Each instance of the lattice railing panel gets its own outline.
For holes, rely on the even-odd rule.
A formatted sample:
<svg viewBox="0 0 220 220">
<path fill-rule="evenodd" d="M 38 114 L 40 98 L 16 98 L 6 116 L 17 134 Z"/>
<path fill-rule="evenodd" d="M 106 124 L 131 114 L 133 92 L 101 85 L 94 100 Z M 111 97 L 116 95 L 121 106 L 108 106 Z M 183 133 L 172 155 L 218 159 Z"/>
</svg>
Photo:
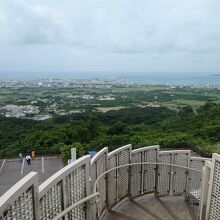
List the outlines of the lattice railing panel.
<svg viewBox="0 0 220 220">
<path fill-rule="evenodd" d="M 108 177 L 108 205 L 110 207 L 120 200 L 126 196 L 128 196 L 129 186 L 129 167 L 125 167 L 109 172 Z M 126 145 L 110 153 L 109 152 L 108 161 L 108 170 L 117 166 L 129 164 L 131 159 L 131 145 Z"/>
<path fill-rule="evenodd" d="M 181 168 L 177 167 L 173 167 L 173 174 L 174 172 L 173 179 L 173 186 L 172 191 L 173 189 L 173 194 L 180 195 L 178 194 L 186 193 L 187 188 L 188 184 L 188 170 L 186 169 Z M 173 164 L 178 165 L 185 167 L 189 167 L 190 159 L 190 155 L 191 157 L 190 151 L 181 152 L 181 151 L 177 153 L 174 153 L 173 156 Z"/>
<path fill-rule="evenodd" d="M 142 195 L 149 192 L 155 192 L 155 187 L 158 195 L 178 195 L 186 194 L 190 202 L 194 204 L 200 201 L 201 196 L 203 210 L 199 213 L 201 217 L 207 209 L 207 220 L 219 219 L 220 213 L 219 209 L 220 199 L 220 155 L 215 154 L 207 174 L 202 176 L 205 179 L 202 196 L 200 191 L 201 183 L 201 173 L 191 169 L 191 168 L 202 171 L 206 158 L 195 158 L 190 156 L 190 151 L 183 150 L 175 151 L 163 151 L 159 153 L 159 146 L 153 146 L 131 151 L 131 145 L 127 145 L 108 154 L 108 149 L 106 148 L 99 152 L 90 162 L 90 156 L 85 156 L 63 168 L 43 183 L 39 188 L 39 194 L 37 188 L 38 182 L 36 173 L 32 173 L 21 180 L 0 199 L 0 220 L 11 220 L 15 219 L 21 220 L 25 219 L 42 220 L 52 219 L 72 205 L 81 201 L 81 203 L 67 212 L 62 214 L 64 219 L 73 220 L 96 220 L 103 212 L 105 208 L 110 208 L 124 198 L 129 196 L 134 197 Z M 90 194 L 95 182 L 101 175 L 103 175 L 97 183 L 97 190 L 100 194 L 99 199 Z M 159 165 L 151 164 L 147 164 L 126 166 L 131 163 L 164 163 Z M 102 174 L 108 170 L 116 167 L 120 167 L 111 171 L 105 175 Z M 209 193 L 205 192 L 205 186 L 210 186 Z M 92 198 L 94 201 L 85 202 Z M 124 168 L 119 166 L 125 165 Z M 81 200 L 87 198 L 83 202 Z M 211 163 L 207 161 L 206 164 Z M 209 183 L 209 176 L 211 181 Z M 206 209 L 206 203 L 208 208 Z"/>
<path fill-rule="evenodd" d="M 68 204 L 73 204 L 77 202 L 86 197 L 86 175 L 85 170 L 86 172 L 85 166 L 83 166 L 75 170 L 67 177 L 66 178 L 67 183 L 69 187 L 69 191 L 68 189 L 69 194 L 68 199 L 69 199 Z M 72 210 L 71 214 L 68 214 L 72 217 L 69 219 L 85 220 L 86 216 L 86 210 L 84 206 L 85 205 L 81 205 L 79 206 L 73 210 Z"/>
<path fill-rule="evenodd" d="M 141 195 L 143 190 L 142 188 L 143 186 L 143 166 L 141 165 L 136 165 L 129 168 L 131 169 L 130 184 L 130 193 L 131 197 L 135 197 Z M 143 151 L 141 151 L 133 150 L 132 152 L 131 159 L 132 163 L 138 163 L 142 162 L 143 158 Z"/>
<path fill-rule="evenodd" d="M 143 184 L 143 193 L 147 193 L 156 191 L 155 190 L 156 184 L 156 165 L 143 165 L 144 169 Z M 160 148 L 156 147 L 145 151 L 143 157 L 144 155 L 144 159 L 143 162 L 156 163 L 157 161 L 159 149 Z"/>
<path fill-rule="evenodd" d="M 131 167 L 131 182 L 130 191 L 131 197 L 135 197 L 144 193 L 153 192 L 155 191 L 156 179 L 155 180 L 156 174 L 156 165 L 137 165 Z M 146 147 L 139 149 L 137 149 L 132 151 L 132 163 L 144 162 L 155 163 L 157 162 L 158 154 L 159 150 L 159 146 L 148 146 L 150 147 Z"/>
<path fill-rule="evenodd" d="M 201 189 L 201 194 L 199 208 L 199 220 L 203 220 L 205 219 L 206 211 L 208 207 L 208 200 L 209 194 L 210 182 L 211 172 L 212 164 L 211 160 L 206 160 L 205 162 L 205 166 L 203 168 L 202 178 Z"/>
<path fill-rule="evenodd" d="M 120 200 L 128 195 L 129 191 L 129 167 L 124 167 L 119 169 L 118 170 L 118 200 Z M 131 148 L 126 148 L 128 149 L 125 149 L 118 154 L 118 165 L 125 165 L 130 163 L 131 152 Z"/>
<path fill-rule="evenodd" d="M 92 190 L 93 190 L 95 180 L 107 170 L 108 160 L 108 149 L 106 148 L 104 148 L 100 151 L 92 158 L 91 163 L 90 173 Z M 101 212 L 107 207 L 107 201 L 106 186 L 107 182 L 106 175 L 102 177 L 98 183 L 97 188 L 97 192 L 101 193 L 100 194 L 99 201 L 95 208 L 94 201 L 93 202 L 91 206 L 91 215 L 95 217 L 94 218 L 98 217 Z"/>
<path fill-rule="evenodd" d="M 110 171 L 107 176 L 107 180 L 108 188 L 107 186 L 108 192 L 108 197 L 107 195 L 108 201 L 108 207 L 110 207 L 116 203 L 117 201 L 117 170 L 112 170 L 114 171 Z M 109 169 L 113 168 L 117 166 L 117 154 L 114 155 L 108 158 L 108 169 Z"/>
<path fill-rule="evenodd" d="M 62 184 L 61 180 L 59 183 L 49 189 L 46 193 L 40 200 L 40 219 L 44 220 L 51 219 L 58 213 L 62 212 L 63 208 L 64 210 L 63 203 Z"/>
<path fill-rule="evenodd" d="M 202 173 L 200 173 L 190 170 L 189 173 L 189 188 L 188 199 L 190 203 L 194 205 L 195 204 L 199 204 L 201 195 L 201 189 Z M 192 168 L 198 170 L 202 172 L 205 165 L 205 161 L 208 160 L 208 159 L 200 157 L 191 157 L 190 162 L 190 168 Z"/>
<path fill-rule="evenodd" d="M 160 196 L 166 195 L 170 194 L 171 174 L 171 166 L 158 165 L 158 173 L 157 190 L 157 195 Z M 161 163 L 172 164 L 172 154 L 167 152 L 160 152 L 159 155 L 159 161 L 157 162 Z"/>
<path fill-rule="evenodd" d="M 0 219 L 9 220 L 32 220 L 37 219 L 38 215 L 36 207 L 37 200 L 38 186 L 38 180 L 37 173 L 33 172 L 32 172 L 26 176 L 16 184 L 4 194 L 0 201 Z"/>
<path fill-rule="evenodd" d="M 34 219 L 34 213 L 33 194 L 33 189 L 32 187 L 20 195 L 18 199 L 8 208 L 7 212 L 4 213 L 4 219 L 8 220 L 11 219 Z"/>
<path fill-rule="evenodd" d="M 212 161 L 212 170 L 210 183 L 209 194 L 208 203 L 210 203 L 206 206 L 208 206 L 206 216 L 208 220 L 218 220 L 220 215 L 220 155 L 214 154 Z"/>
<path fill-rule="evenodd" d="M 55 217 L 60 213 L 66 208 L 71 205 L 76 203 L 84 198 L 90 193 L 89 182 L 89 174 L 90 160 L 89 156 L 85 156 L 81 158 L 65 167 L 56 173 L 46 181 L 40 186 L 40 202 L 39 206 L 40 212 L 40 219 L 43 220 L 53 219 Z M 85 220 L 87 215 L 87 209 L 85 203 L 84 205 L 80 205 L 67 214 L 69 220 L 74 219 L 81 220 Z"/>
</svg>

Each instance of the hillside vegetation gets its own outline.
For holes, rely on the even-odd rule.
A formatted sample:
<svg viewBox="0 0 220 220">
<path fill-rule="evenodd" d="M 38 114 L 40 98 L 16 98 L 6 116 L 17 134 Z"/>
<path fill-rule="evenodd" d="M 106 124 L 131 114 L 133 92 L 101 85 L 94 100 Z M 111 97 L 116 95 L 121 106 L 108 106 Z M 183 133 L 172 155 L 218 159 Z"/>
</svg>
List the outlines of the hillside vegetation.
<svg viewBox="0 0 220 220">
<path fill-rule="evenodd" d="M 66 149 L 73 144 L 80 146 L 79 157 L 87 150 L 99 150 L 106 146 L 111 150 L 128 143 L 132 144 L 134 148 L 137 148 L 149 145 L 160 144 L 162 148 L 188 148 L 193 150 L 204 156 L 210 156 L 212 152 L 220 152 L 220 104 L 208 102 L 206 104 L 198 108 L 196 112 L 189 106 L 183 107 L 177 112 L 164 107 L 154 108 L 150 107 L 144 108 L 134 107 L 103 113 L 99 112 L 87 111 L 85 113 L 54 117 L 45 121 L 39 122 L 23 119 L 19 119 L 0 117 L 0 158 L 17 156 L 19 152 L 26 153 L 28 148 L 35 148 L 38 154 L 57 154 Z"/>
</svg>

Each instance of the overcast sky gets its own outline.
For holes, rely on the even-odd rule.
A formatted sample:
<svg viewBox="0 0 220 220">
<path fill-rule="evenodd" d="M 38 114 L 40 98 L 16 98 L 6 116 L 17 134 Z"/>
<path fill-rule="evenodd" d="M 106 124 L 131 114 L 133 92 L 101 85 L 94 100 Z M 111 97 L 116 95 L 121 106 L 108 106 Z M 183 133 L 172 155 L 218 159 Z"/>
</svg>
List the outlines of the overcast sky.
<svg viewBox="0 0 220 220">
<path fill-rule="evenodd" d="M 108 71 L 151 72 L 220 72 L 220 0 L 214 0 L 0 0 L 0 71 L 9 70 L 46 71 L 50 70 L 59 71 Z"/>
</svg>

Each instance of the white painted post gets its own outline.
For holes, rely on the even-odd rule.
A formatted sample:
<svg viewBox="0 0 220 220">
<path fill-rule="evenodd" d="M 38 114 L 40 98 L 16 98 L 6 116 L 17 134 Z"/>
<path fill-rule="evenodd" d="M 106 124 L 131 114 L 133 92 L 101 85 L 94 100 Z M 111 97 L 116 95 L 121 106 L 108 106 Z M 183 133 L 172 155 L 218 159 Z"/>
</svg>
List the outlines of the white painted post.
<svg viewBox="0 0 220 220">
<path fill-rule="evenodd" d="M 71 148 L 71 162 L 75 161 L 76 159 L 76 148 Z"/>
<path fill-rule="evenodd" d="M 72 162 L 76 161 L 76 148 L 71 148 L 71 159 L 68 159 L 68 164 L 72 163 Z"/>
<path fill-rule="evenodd" d="M 210 176 L 211 162 L 206 160 L 205 165 L 203 168 L 202 182 L 201 189 L 201 195 L 199 209 L 199 220 L 203 220 L 204 218 L 205 213 L 205 209 L 207 204 L 208 191 L 209 185 Z"/>
<path fill-rule="evenodd" d="M 212 197 L 213 191 L 213 187 L 214 189 L 213 184 L 214 178 L 218 178 L 219 177 L 215 176 L 215 169 L 216 163 L 220 161 L 220 155 L 216 153 L 213 153 L 212 155 L 212 159 L 211 170 L 209 184 L 208 193 L 207 204 L 206 209 L 205 220 L 208 220 L 209 219 L 211 204 Z M 214 202 L 217 203 L 217 201 Z"/>
</svg>

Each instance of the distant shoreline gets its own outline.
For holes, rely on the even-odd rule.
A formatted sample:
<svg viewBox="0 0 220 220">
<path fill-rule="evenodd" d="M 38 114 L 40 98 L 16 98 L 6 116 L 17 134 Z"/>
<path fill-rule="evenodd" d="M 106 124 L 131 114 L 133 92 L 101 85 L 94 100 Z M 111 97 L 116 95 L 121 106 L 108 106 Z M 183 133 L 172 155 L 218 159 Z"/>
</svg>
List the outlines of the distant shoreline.
<svg viewBox="0 0 220 220">
<path fill-rule="evenodd" d="M 220 86 L 220 73 L 218 72 L 201 73 L 193 74 L 188 73 L 184 74 L 174 73 L 137 73 L 136 74 L 126 73 L 94 72 L 81 72 L 83 73 L 77 72 L 49 72 L 47 75 L 46 73 L 30 72 L 28 75 L 27 72 L 14 72 L 4 73 L 0 71 L 0 81 L 9 80 L 33 81 L 38 80 L 56 80 L 54 79 L 61 80 L 89 80 L 98 79 L 102 80 L 123 81 L 135 83 L 141 83 L 155 85 L 171 85 L 189 86 L 194 85 L 192 86 L 198 85 L 198 86 L 202 85 L 207 86 L 212 85 L 216 85 Z"/>
</svg>

